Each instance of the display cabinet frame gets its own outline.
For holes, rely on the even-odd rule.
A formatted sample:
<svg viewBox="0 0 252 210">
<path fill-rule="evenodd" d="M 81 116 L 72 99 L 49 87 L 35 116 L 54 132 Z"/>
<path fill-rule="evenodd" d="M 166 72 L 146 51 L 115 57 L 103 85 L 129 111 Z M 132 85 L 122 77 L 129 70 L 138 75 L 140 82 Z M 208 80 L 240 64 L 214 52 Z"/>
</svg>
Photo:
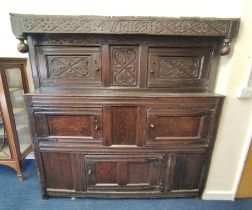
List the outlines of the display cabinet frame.
<svg viewBox="0 0 252 210">
<path fill-rule="evenodd" d="M 0 58 L 0 103 L 1 115 L 3 123 L 6 133 L 6 140 L 8 144 L 10 152 L 10 157 L 0 158 L 0 164 L 8 166 L 16 170 L 19 180 L 22 181 L 23 179 L 22 167 L 24 163 L 26 157 L 32 150 L 32 144 L 25 149 L 25 150 L 21 152 L 19 142 L 16 125 L 11 102 L 10 93 L 8 86 L 6 74 L 6 70 L 15 68 L 20 69 L 21 76 L 22 80 L 22 86 L 24 94 L 29 92 L 29 86 L 26 71 L 27 58 Z"/>
</svg>

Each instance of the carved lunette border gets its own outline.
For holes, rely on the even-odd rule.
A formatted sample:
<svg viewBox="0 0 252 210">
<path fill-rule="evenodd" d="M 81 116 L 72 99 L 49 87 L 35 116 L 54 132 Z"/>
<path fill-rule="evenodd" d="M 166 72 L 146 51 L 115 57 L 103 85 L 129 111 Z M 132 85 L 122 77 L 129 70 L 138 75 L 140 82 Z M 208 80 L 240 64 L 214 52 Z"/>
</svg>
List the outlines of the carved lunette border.
<svg viewBox="0 0 252 210">
<path fill-rule="evenodd" d="M 160 35 L 183 36 L 205 36 L 222 37 L 225 39 L 231 40 L 236 37 L 238 30 L 240 20 L 235 18 L 180 18 L 154 17 L 119 17 L 97 16 L 66 16 L 44 15 L 34 15 L 10 14 L 11 18 L 11 23 L 13 32 L 17 39 L 26 39 L 27 34 L 38 33 L 66 33 L 89 34 L 95 33 L 96 34 L 139 34 Z"/>
</svg>

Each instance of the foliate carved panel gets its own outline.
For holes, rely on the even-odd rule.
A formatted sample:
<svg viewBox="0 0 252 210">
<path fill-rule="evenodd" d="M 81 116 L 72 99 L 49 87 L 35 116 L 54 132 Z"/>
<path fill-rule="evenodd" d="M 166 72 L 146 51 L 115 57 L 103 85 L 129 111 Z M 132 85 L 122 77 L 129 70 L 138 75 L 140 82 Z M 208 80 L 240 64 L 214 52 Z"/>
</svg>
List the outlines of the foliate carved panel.
<svg viewBox="0 0 252 210">
<path fill-rule="evenodd" d="M 48 67 L 49 73 L 48 77 L 52 79 L 72 78 L 77 79 L 81 79 L 90 77 L 93 65 L 92 62 L 92 58 L 89 56 L 48 56 L 47 59 L 48 63 Z"/>
<path fill-rule="evenodd" d="M 137 86 L 138 84 L 139 61 L 138 47 L 113 46 L 115 47 L 111 47 L 111 54 L 110 52 L 111 59 L 110 57 L 111 63 L 110 68 L 111 76 L 111 80 L 112 86 Z"/>
<path fill-rule="evenodd" d="M 197 78 L 199 74 L 200 69 L 201 59 L 200 57 L 184 57 L 186 58 L 180 57 L 160 57 L 158 60 L 158 77 L 163 78 L 171 78 L 169 79 L 178 78 Z"/>
</svg>

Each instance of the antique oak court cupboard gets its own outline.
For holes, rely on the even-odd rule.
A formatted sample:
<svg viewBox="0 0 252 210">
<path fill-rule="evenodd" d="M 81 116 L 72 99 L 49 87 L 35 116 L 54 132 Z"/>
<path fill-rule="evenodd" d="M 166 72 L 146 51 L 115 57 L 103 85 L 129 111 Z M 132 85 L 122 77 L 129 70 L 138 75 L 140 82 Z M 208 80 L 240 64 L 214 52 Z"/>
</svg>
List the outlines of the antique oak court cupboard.
<svg viewBox="0 0 252 210">
<path fill-rule="evenodd" d="M 39 176 L 44 199 L 48 196 L 113 197 L 200 197 L 204 187 L 217 130 L 224 97 L 213 93 L 217 68 L 220 55 L 228 54 L 230 49 L 229 43 L 235 38 L 239 25 L 239 19 L 187 18 L 113 17 L 87 16 L 52 16 L 11 14 L 11 21 L 14 34 L 20 41 L 18 47 L 21 52 L 29 52 L 36 93 L 26 95 L 26 101 L 30 116 L 35 154 L 38 165 Z"/>
</svg>

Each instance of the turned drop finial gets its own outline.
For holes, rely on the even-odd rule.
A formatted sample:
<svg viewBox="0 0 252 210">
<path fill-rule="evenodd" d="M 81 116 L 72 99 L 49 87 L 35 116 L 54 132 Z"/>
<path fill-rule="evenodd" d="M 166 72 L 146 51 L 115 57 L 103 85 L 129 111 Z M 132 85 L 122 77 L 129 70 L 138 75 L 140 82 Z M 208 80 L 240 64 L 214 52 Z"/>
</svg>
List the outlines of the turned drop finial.
<svg viewBox="0 0 252 210">
<path fill-rule="evenodd" d="M 29 49 L 28 45 L 25 43 L 23 39 L 20 39 L 20 41 L 18 45 L 17 46 L 18 51 L 22 53 L 27 53 Z"/>
<path fill-rule="evenodd" d="M 230 44 L 230 40 L 229 39 L 225 39 L 223 43 L 220 51 L 220 55 L 224 56 L 229 54 L 231 50 Z"/>
</svg>

